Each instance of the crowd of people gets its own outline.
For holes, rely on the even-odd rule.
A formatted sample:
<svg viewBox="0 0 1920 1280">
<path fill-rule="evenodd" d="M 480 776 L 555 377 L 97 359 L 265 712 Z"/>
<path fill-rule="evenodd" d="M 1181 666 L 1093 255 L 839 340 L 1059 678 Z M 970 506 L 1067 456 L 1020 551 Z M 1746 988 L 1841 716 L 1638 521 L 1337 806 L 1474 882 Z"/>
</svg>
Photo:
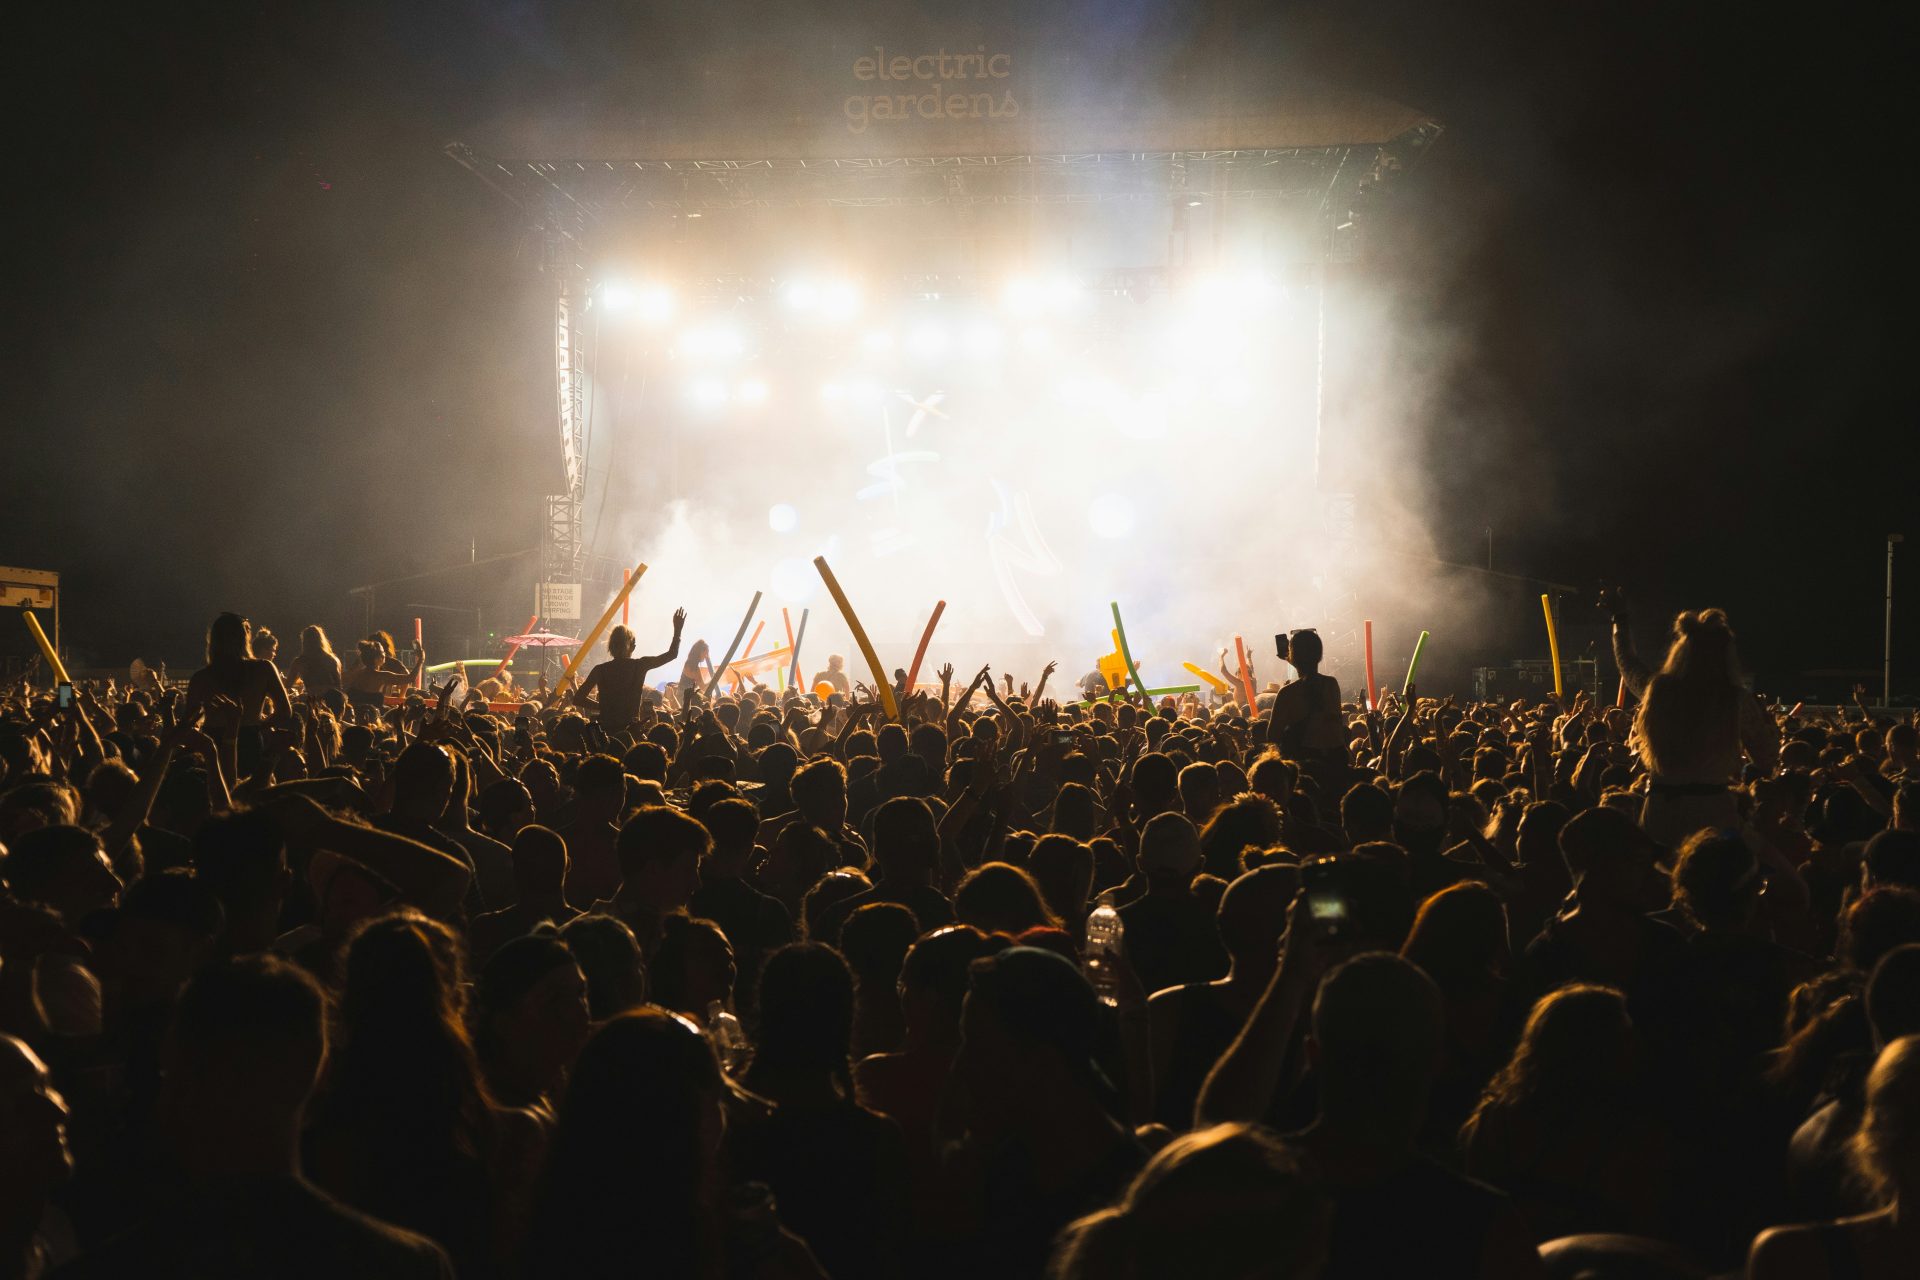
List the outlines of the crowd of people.
<svg viewBox="0 0 1920 1280">
<path fill-rule="evenodd" d="M 1153 702 L 1126 688 L 1047 695 L 985 667 L 969 684 L 870 690 L 834 663 L 804 690 L 713 679 L 699 643 L 663 694 L 646 677 L 679 659 L 683 614 L 666 651 L 644 658 L 624 626 L 575 689 L 438 682 L 375 635 L 344 665 L 316 626 L 289 659 L 239 615 L 221 615 L 191 679 L 8 687 L 0 712 L 0 1277 L 882 1277 L 1794 1277 L 1875 1280 L 1920 1270 L 1920 742 L 1913 719 L 1860 705 L 1806 716 L 1747 692 L 1727 618 L 1712 609 L 1675 618 L 1659 663 L 1642 662 L 1624 600 L 1606 596 L 1626 698 L 1488 704 L 1383 691 L 1375 707 L 1322 672 L 1319 636 L 1293 633 L 1286 684 Z"/>
</svg>

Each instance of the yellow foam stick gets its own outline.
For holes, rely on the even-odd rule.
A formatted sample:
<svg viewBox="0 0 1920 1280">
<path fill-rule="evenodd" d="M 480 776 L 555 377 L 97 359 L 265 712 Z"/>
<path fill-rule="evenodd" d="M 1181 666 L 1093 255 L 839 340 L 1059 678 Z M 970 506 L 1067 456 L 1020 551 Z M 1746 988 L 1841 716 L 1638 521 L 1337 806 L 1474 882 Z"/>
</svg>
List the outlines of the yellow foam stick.
<svg viewBox="0 0 1920 1280">
<path fill-rule="evenodd" d="M 612 620 L 646 571 L 648 566 L 642 562 L 636 568 L 609 605 L 602 617 L 584 639 L 569 661 L 551 696 L 555 702 L 566 690 L 580 667 L 589 655 Z"/>
<path fill-rule="evenodd" d="M 30 609 L 22 608 L 21 613 L 29 630 L 39 647 L 58 683 L 71 683 L 69 676 L 61 661 L 35 615 Z"/>
<path fill-rule="evenodd" d="M 1228 685 L 1223 680 L 1193 663 L 1187 662 L 1182 665 L 1187 670 L 1209 684 L 1217 692 L 1224 694 L 1228 692 Z"/>
<path fill-rule="evenodd" d="M 1557 642 L 1557 633 L 1550 594 L 1542 594 L 1541 599 L 1549 643 L 1556 700 L 1563 696 L 1562 672 L 1560 653 Z"/>
<path fill-rule="evenodd" d="M 823 557 L 814 558 L 813 563 L 848 625 L 873 676 L 874 685 L 890 719 L 899 720 L 899 711 L 891 684 L 864 629 L 858 619 L 840 585 Z"/>
</svg>

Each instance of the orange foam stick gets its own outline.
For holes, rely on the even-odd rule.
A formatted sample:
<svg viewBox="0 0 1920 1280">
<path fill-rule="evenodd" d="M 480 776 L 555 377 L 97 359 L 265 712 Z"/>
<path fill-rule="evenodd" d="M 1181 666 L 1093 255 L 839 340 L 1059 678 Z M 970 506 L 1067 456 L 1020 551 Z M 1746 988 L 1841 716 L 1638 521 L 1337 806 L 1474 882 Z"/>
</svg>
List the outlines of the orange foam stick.
<svg viewBox="0 0 1920 1280">
<path fill-rule="evenodd" d="M 1245 645 L 1243 638 L 1237 634 L 1234 638 L 1236 648 L 1239 672 L 1250 713 L 1255 709 L 1256 697 Z"/>
</svg>

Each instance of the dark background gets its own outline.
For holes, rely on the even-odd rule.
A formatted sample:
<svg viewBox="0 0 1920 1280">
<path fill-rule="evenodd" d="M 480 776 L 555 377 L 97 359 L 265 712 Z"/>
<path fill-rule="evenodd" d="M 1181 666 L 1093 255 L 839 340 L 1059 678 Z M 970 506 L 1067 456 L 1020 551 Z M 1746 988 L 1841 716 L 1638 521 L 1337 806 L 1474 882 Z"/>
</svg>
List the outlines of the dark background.
<svg viewBox="0 0 1920 1280">
<path fill-rule="evenodd" d="M 755 6 L 486 3 L 292 3 L 68 6 L 16 30 L 10 158 L 1 562 L 65 573 L 65 639 L 82 664 L 120 665 L 136 653 L 191 665 L 206 618 L 227 607 L 273 623 L 287 643 L 308 619 L 353 633 L 361 618 L 348 586 L 532 545 L 536 494 L 554 482 L 542 297 L 518 214 L 440 153 L 479 121 L 534 110 L 580 118 L 649 75 L 647 30 L 725 43 L 759 20 Z M 1402 479 L 1444 558 L 1478 562 L 1491 524 L 1500 568 L 1582 585 L 1617 576 L 1647 608 L 1728 607 L 1764 688 L 1816 692 L 1806 670 L 1879 668 L 1885 534 L 1909 528 L 1916 458 L 1906 321 L 1913 278 L 1906 145 L 1908 49 L 1884 7 L 1829 5 L 1781 20 L 1753 7 L 1348 1 L 1315 6 L 1051 4 L 1048 20 L 1151 50 L 1178 46 L 1197 27 L 1254 33 L 1338 83 L 1407 102 L 1446 121 L 1444 139 L 1407 179 L 1381 233 L 1379 271 L 1447 351 L 1407 423 L 1419 461 Z M 1896 618 L 1896 673 L 1920 667 L 1920 608 Z M 781 5 L 781 22 L 832 23 L 841 8 Z M 1514 632 L 1538 621 L 1524 590 L 1512 598 Z M 1436 675 L 1510 655 L 1452 654 Z M 703 74 L 680 53 L 673 76 Z"/>
</svg>

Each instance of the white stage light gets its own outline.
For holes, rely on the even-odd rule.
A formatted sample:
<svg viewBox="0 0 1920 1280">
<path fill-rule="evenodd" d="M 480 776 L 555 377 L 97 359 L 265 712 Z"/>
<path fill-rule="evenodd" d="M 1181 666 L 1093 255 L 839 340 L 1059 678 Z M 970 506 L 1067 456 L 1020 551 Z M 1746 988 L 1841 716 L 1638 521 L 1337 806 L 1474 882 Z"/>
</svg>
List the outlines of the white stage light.
<svg viewBox="0 0 1920 1280">
<path fill-rule="evenodd" d="M 636 297 L 634 289 L 623 282 L 609 280 L 602 285 L 602 302 L 608 311 L 615 312 L 626 310 L 634 304 Z"/>
<path fill-rule="evenodd" d="M 768 521 L 770 529 L 774 532 L 783 534 L 793 531 L 797 526 L 799 517 L 795 507 L 786 503 L 778 503 L 769 508 Z"/>
<path fill-rule="evenodd" d="M 822 398 L 830 402 L 837 402 L 845 397 L 846 389 L 839 383 L 830 381 L 822 385 L 820 391 Z"/>
<path fill-rule="evenodd" d="M 784 294 L 787 305 L 795 310 L 804 311 L 811 310 L 819 303 L 820 291 L 810 282 L 800 281 L 788 285 Z"/>
<path fill-rule="evenodd" d="M 874 382 L 867 380 L 855 380 L 847 384 L 845 389 L 848 399 L 862 405 L 872 405 L 880 402 L 884 394 L 881 388 Z"/>
<path fill-rule="evenodd" d="M 1124 496 L 1113 492 L 1097 496 L 1088 507 L 1088 519 L 1093 532 L 1100 537 L 1110 539 L 1121 539 L 1132 533 L 1135 523 L 1134 505 Z"/>
<path fill-rule="evenodd" d="M 1022 277 L 1009 281 L 1003 292 L 1003 303 L 1008 309 L 1021 314 L 1055 314 L 1069 309 L 1078 300 L 1080 285 L 1076 278 L 1064 273 L 1056 273 L 1040 277 Z"/>
<path fill-rule="evenodd" d="M 1030 352 L 1046 352 L 1052 348 L 1052 334 L 1046 329 L 1039 326 L 1029 326 L 1021 331 L 1021 345 Z"/>
<path fill-rule="evenodd" d="M 862 339 L 862 346 L 867 352 L 876 354 L 891 351 L 895 345 L 893 334 L 883 330 L 874 330 L 865 334 Z"/>
<path fill-rule="evenodd" d="M 749 378 L 741 381 L 736 388 L 735 395 L 738 402 L 744 405 L 755 406 L 765 403 L 768 397 L 768 388 L 764 382 L 756 378 Z"/>
</svg>

